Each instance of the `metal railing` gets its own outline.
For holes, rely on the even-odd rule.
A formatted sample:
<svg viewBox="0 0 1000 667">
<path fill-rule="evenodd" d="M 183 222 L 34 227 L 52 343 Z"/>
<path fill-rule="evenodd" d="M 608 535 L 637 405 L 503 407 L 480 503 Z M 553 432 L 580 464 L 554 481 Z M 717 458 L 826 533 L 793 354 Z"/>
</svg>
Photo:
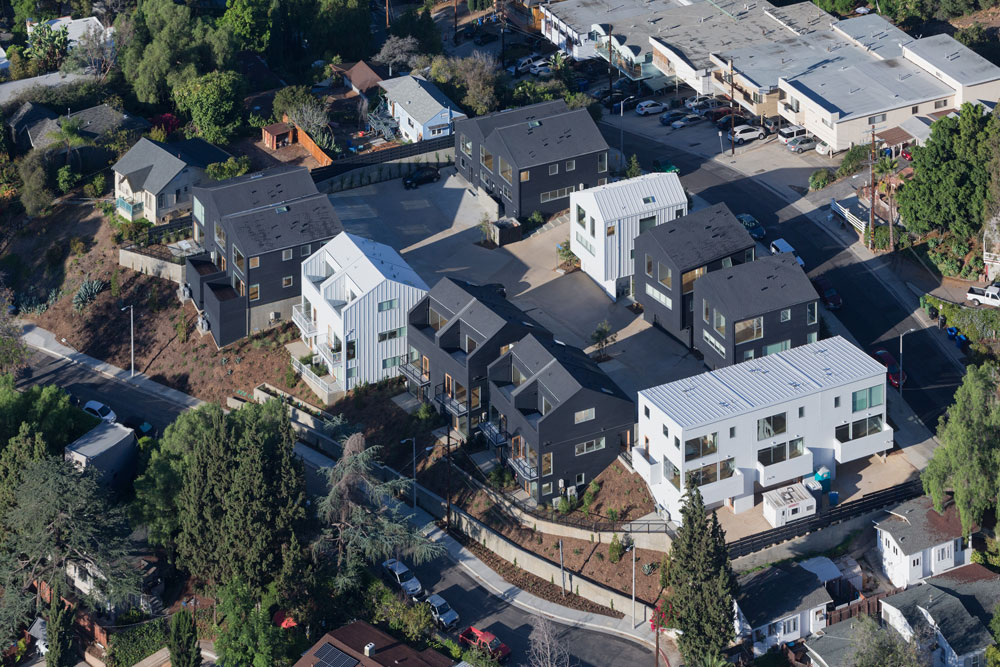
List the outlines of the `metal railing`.
<svg viewBox="0 0 1000 667">
<path fill-rule="evenodd" d="M 128 214 L 129 217 L 136 215 L 141 215 L 143 210 L 143 205 L 142 201 L 130 201 L 123 197 L 118 197 L 116 201 L 116 208 L 120 209 Z"/>
<path fill-rule="evenodd" d="M 332 367 L 339 366 L 343 358 L 343 354 L 341 350 L 334 351 L 326 343 L 321 343 L 316 345 L 317 352 L 331 369 L 331 374 L 335 375 L 332 370 Z"/>
<path fill-rule="evenodd" d="M 430 382 L 430 378 L 429 374 L 423 372 L 423 369 L 408 361 L 405 363 L 400 365 L 399 368 L 400 372 L 409 380 L 413 382 L 418 386 L 427 386 Z"/>
<path fill-rule="evenodd" d="M 508 457 L 508 461 L 523 478 L 530 481 L 538 478 L 538 471 L 537 467 L 530 464 L 526 459 L 519 457 Z"/>
<path fill-rule="evenodd" d="M 316 334 L 317 330 L 317 325 L 303 313 L 301 304 L 295 304 L 292 309 L 292 317 L 293 321 L 300 330 L 304 337 L 308 337 Z"/>
<path fill-rule="evenodd" d="M 922 482 L 917 479 L 886 489 L 868 494 L 857 500 L 844 503 L 819 514 L 794 521 L 781 527 L 745 537 L 729 543 L 727 547 L 731 559 L 738 558 L 786 541 L 881 508 L 919 496 L 923 494 Z"/>
<path fill-rule="evenodd" d="M 461 417 L 468 413 L 468 408 L 467 403 L 460 401 L 449 395 L 444 390 L 444 383 L 437 385 L 435 393 L 435 399 L 451 414 L 457 417 Z"/>
<path fill-rule="evenodd" d="M 323 379 L 317 375 L 307 366 L 303 364 L 292 356 L 291 361 L 293 368 L 309 381 L 314 383 L 323 391 L 327 393 L 333 393 L 338 389 L 331 383 Z"/>
<path fill-rule="evenodd" d="M 490 421 L 485 421 L 480 423 L 480 429 L 489 442 L 494 446 L 499 446 L 507 442 L 508 438 L 508 433 L 497 424 Z"/>
</svg>

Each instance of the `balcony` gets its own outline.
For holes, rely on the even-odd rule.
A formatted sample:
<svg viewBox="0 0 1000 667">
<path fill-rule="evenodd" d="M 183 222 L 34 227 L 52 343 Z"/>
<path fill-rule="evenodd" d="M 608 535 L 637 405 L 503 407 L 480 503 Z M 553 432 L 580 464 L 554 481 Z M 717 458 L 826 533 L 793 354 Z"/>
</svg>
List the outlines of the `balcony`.
<svg viewBox="0 0 1000 667">
<path fill-rule="evenodd" d="M 468 406 L 464 401 L 460 401 L 444 392 L 443 384 L 437 386 L 435 394 L 435 399 L 451 414 L 456 417 L 461 417 L 468 413 Z"/>
<path fill-rule="evenodd" d="M 430 382 L 430 378 L 429 374 L 423 372 L 423 369 L 408 361 L 398 367 L 400 371 L 406 379 L 420 387 L 427 386 Z"/>
<path fill-rule="evenodd" d="M 132 221 L 143 216 L 143 205 L 142 201 L 127 198 L 119 196 L 116 201 L 116 206 L 122 215 Z"/>
<path fill-rule="evenodd" d="M 806 447 L 801 455 L 784 461 L 765 466 L 758 461 L 756 465 L 758 473 L 758 481 L 762 486 L 767 487 L 786 482 L 811 474 L 813 470 L 813 452 Z"/>
<path fill-rule="evenodd" d="M 481 430 L 488 440 L 493 446 L 498 447 L 506 443 L 508 439 L 508 434 L 500 425 L 491 421 L 485 421 L 480 424 Z"/>
<path fill-rule="evenodd" d="M 304 338 L 310 337 L 316 334 L 318 325 L 303 313 L 301 304 L 293 305 L 292 314 L 293 322 L 296 324 Z"/>
<path fill-rule="evenodd" d="M 524 479 L 530 481 L 538 478 L 538 471 L 536 466 L 532 466 L 526 459 L 518 457 L 509 457 L 508 460 L 515 469 L 518 475 Z"/>
<path fill-rule="evenodd" d="M 331 374 L 337 375 L 333 371 L 334 367 L 339 367 L 343 359 L 343 354 L 340 349 L 336 350 L 331 349 L 328 344 L 323 343 L 316 345 L 316 351 L 326 364 L 331 371 Z"/>
</svg>

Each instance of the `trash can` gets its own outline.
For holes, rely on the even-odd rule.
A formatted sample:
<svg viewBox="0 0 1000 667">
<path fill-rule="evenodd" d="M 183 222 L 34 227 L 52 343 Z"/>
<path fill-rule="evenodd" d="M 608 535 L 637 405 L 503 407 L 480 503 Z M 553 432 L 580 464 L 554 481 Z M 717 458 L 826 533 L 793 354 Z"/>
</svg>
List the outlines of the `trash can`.
<svg viewBox="0 0 1000 667">
<path fill-rule="evenodd" d="M 964 352 L 968 344 L 969 339 L 963 334 L 958 334 L 955 339 L 957 348 Z"/>
<path fill-rule="evenodd" d="M 946 330 L 947 335 L 949 340 L 954 340 L 958 334 L 958 329 L 955 327 L 948 327 Z"/>
<path fill-rule="evenodd" d="M 814 474 L 814 480 L 821 485 L 822 491 L 826 492 L 829 491 L 832 477 L 831 471 L 825 466 L 821 466 Z"/>
<path fill-rule="evenodd" d="M 839 491 L 830 491 L 828 495 L 829 501 L 829 507 L 833 507 L 837 505 L 839 501 Z"/>
<path fill-rule="evenodd" d="M 946 317 L 942 312 L 938 317 L 938 323 L 939 329 L 944 329 L 946 326 Z"/>
<path fill-rule="evenodd" d="M 933 306 L 929 305 L 927 310 L 929 318 L 932 322 L 938 318 L 939 314 L 937 308 Z"/>
</svg>

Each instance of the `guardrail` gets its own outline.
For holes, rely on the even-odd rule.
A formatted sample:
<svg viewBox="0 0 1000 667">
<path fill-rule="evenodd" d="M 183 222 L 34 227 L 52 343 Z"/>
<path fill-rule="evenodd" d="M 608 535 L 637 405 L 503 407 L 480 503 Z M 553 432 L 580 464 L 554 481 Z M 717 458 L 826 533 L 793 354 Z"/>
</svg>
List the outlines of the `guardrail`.
<svg viewBox="0 0 1000 667">
<path fill-rule="evenodd" d="M 908 500 L 923 494 L 922 482 L 918 479 L 868 494 L 859 499 L 836 506 L 822 513 L 794 521 L 781 527 L 745 537 L 729 543 L 727 547 L 731 559 L 742 557 L 780 543 L 884 507 L 888 505 Z"/>
<path fill-rule="evenodd" d="M 831 210 L 849 223 L 859 234 L 863 235 L 868 225 L 867 221 L 862 220 L 855 215 L 847 208 L 838 203 L 835 199 L 831 198 Z"/>
<path fill-rule="evenodd" d="M 317 375 L 307 366 L 302 363 L 293 357 L 290 360 L 294 369 L 310 381 L 314 383 L 327 393 L 333 393 L 338 391 L 336 387 L 321 378 Z"/>
</svg>

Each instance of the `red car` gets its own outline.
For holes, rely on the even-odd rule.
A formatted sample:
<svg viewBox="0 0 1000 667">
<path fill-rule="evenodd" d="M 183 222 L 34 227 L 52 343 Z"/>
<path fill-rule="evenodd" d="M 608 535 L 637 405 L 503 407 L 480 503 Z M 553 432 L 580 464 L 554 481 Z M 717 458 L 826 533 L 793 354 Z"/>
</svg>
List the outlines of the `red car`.
<svg viewBox="0 0 1000 667">
<path fill-rule="evenodd" d="M 893 387 L 898 388 L 906 381 L 906 373 L 902 372 L 897 362 L 892 354 L 884 348 L 877 348 L 872 352 L 872 356 L 883 365 L 886 367 L 888 381 Z"/>
<path fill-rule="evenodd" d="M 836 310 L 841 308 L 843 304 L 843 300 L 829 279 L 822 275 L 816 277 L 812 282 L 815 289 L 819 295 L 821 300 L 828 310 Z"/>
<path fill-rule="evenodd" d="M 479 650 L 488 654 L 497 661 L 502 662 L 506 661 L 509 657 L 511 653 L 511 649 L 503 643 L 492 633 L 470 626 L 459 634 L 459 643 Z"/>
<path fill-rule="evenodd" d="M 912 156 L 911 149 L 907 147 L 908 148 L 903 148 L 901 151 L 901 156 L 905 159 L 909 161 L 913 160 L 912 159 Z"/>
</svg>

